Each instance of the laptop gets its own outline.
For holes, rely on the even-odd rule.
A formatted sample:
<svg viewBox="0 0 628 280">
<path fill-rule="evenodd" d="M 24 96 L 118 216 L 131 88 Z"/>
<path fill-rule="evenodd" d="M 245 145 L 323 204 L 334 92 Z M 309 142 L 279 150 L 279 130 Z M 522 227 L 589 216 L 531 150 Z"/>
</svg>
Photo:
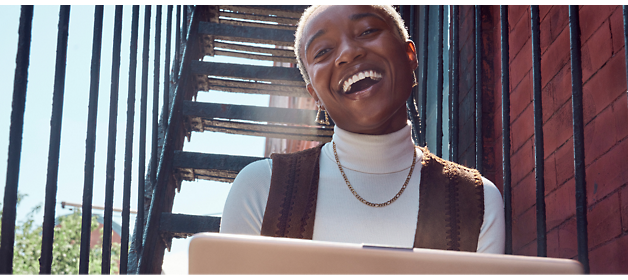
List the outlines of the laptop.
<svg viewBox="0 0 628 280">
<path fill-rule="evenodd" d="M 216 233 L 202 233 L 192 236 L 189 247 L 189 274 L 583 274 L 583 268 L 579 262 L 568 259 L 549 258 L 450 251 L 443 250 L 403 248 L 343 243 L 296 239 Z"/>
</svg>

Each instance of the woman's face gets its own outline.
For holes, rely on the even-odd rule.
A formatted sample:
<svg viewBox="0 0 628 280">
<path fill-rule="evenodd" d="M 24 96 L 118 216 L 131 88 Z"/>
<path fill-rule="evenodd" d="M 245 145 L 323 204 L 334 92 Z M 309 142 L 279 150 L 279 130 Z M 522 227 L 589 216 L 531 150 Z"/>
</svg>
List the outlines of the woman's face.
<svg viewBox="0 0 628 280">
<path fill-rule="evenodd" d="M 413 78 L 413 70 L 417 67 L 416 52 L 413 42 L 401 39 L 395 27 L 395 23 L 383 13 L 369 6 L 332 6 L 319 8 L 306 23 L 301 40 L 302 61 L 311 81 L 306 87 L 316 101 L 320 101 L 334 121 L 339 127 L 352 132 L 366 134 L 385 134 L 394 132 L 406 125 L 407 116 L 405 103 L 411 93 Z"/>
</svg>

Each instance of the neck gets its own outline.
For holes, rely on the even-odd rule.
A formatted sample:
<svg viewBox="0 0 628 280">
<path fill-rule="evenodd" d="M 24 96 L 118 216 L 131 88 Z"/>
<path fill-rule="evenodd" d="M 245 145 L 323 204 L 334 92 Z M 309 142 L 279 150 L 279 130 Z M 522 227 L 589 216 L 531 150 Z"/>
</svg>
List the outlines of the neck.
<svg viewBox="0 0 628 280">
<path fill-rule="evenodd" d="M 342 129 L 336 126 L 334 130 L 333 140 L 336 144 L 339 161 L 343 167 L 357 171 L 371 173 L 386 173 L 397 172 L 409 168 L 412 163 L 414 145 L 411 138 L 411 127 L 407 124 L 406 126 L 392 133 L 380 135 L 369 135 L 353 133 Z M 326 152 L 327 156 L 334 160 L 333 150 L 330 150 L 331 154 Z M 417 161 L 420 161 L 421 156 L 420 151 L 417 151 Z"/>
</svg>

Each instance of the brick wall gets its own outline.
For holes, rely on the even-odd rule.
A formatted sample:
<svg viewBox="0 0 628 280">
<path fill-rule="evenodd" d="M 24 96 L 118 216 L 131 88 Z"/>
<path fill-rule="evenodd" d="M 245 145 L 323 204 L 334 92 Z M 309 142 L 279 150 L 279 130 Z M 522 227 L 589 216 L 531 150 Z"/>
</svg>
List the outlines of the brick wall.
<svg viewBox="0 0 628 280">
<path fill-rule="evenodd" d="M 585 155 L 587 190 L 588 240 L 591 273 L 628 273 L 628 163 L 628 103 L 626 91 L 626 72 L 622 14 L 621 6 L 580 6 L 583 78 L 585 137 Z M 575 211 L 575 192 L 571 92 L 571 71 L 569 53 L 569 26 L 567 6 L 540 6 L 541 82 L 542 86 L 545 171 L 545 195 L 547 226 L 547 256 L 577 259 L 577 237 Z M 513 249 L 515 254 L 536 255 L 536 228 L 533 109 L 532 100 L 532 63 L 530 31 L 530 6 L 509 6 L 510 56 L 511 141 L 513 228 Z M 495 126 L 500 126 L 501 106 L 497 103 L 494 120 Z M 494 182 L 501 188 L 501 179 L 496 178 Z M 494 52 L 495 60 L 500 60 L 499 53 Z M 494 93 L 501 94 L 500 86 Z M 497 14 L 499 7 L 492 7 Z"/>
</svg>

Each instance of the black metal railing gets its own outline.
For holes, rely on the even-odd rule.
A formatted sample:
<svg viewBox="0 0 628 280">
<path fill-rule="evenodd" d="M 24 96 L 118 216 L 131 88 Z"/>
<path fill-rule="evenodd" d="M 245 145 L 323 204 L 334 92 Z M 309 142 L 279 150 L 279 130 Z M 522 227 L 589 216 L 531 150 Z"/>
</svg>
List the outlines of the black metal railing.
<svg viewBox="0 0 628 280">
<path fill-rule="evenodd" d="M 173 6 L 167 6 L 166 35 L 162 43 L 162 7 L 156 7 L 153 55 L 154 65 L 151 151 L 148 172 L 146 168 L 146 146 L 149 67 L 152 7 L 145 6 L 142 56 L 138 163 L 138 213 L 135 226 L 134 238 L 130 238 L 130 203 L 132 186 L 134 123 L 140 6 L 132 6 L 132 14 L 125 142 L 124 177 L 120 274 L 153 272 L 154 243 L 159 242 L 159 219 L 165 194 L 164 187 L 171 178 L 175 144 L 173 138 L 179 136 L 181 128 L 169 125 L 182 122 L 180 110 L 187 85 L 192 83 L 188 69 L 196 55 L 191 53 L 197 44 L 199 16 L 193 8 L 177 6 L 175 23 L 175 57 L 170 57 L 172 36 Z M 473 6 L 473 29 L 474 67 L 467 68 L 474 73 L 474 135 L 461 135 L 459 124 L 460 59 L 460 6 L 450 7 L 450 23 L 445 21 L 443 6 L 438 7 L 438 23 L 437 54 L 428 53 L 429 7 L 399 7 L 409 26 L 409 35 L 421 45 L 419 53 L 418 84 L 408 102 L 409 116 L 413 124 L 413 138 L 418 145 L 425 146 L 427 129 L 425 123 L 428 94 L 436 94 L 438 105 L 436 123 L 436 152 L 440 157 L 444 148 L 448 150 L 451 161 L 459 161 L 459 142 L 461 137 L 473 137 L 475 142 L 475 168 L 482 171 L 484 154 L 482 97 L 484 82 L 482 50 L 482 6 Z M 22 6 L 21 10 L 12 102 L 6 183 L 4 193 L 0 255 L 0 274 L 13 273 L 13 262 L 18 186 L 30 54 L 33 6 Z M 62 118 L 70 6 L 62 6 L 59 15 L 56 59 L 47 173 L 40 267 L 40 274 L 50 274 L 51 270 L 61 126 Z M 579 12 L 578 6 L 569 6 L 569 19 L 572 89 L 573 133 L 578 244 L 578 259 L 589 273 L 587 234 L 585 161 L 582 98 L 582 77 Z M 88 274 L 95 157 L 96 123 L 100 78 L 103 20 L 103 6 L 95 6 L 86 143 L 79 273 Z M 544 169 L 539 6 L 530 6 L 532 58 L 536 193 L 537 255 L 547 256 Z M 109 115 L 102 269 L 102 274 L 109 274 L 111 264 L 113 192 L 117 124 L 123 6 L 116 6 L 115 10 Z M 506 253 L 512 254 L 512 199 L 510 155 L 510 102 L 508 6 L 500 6 L 501 48 L 501 75 L 503 183 L 506 223 Z M 449 102 L 449 135 L 447 143 L 443 143 L 443 102 Z M 628 9 L 623 5 L 624 41 L 628 44 Z M 438 63 L 436 73 L 428 72 L 428 56 L 436 56 Z M 445 71 L 449 71 L 449 101 L 443 98 Z M 443 46 L 444 24 L 449 24 L 451 46 Z M 437 80 L 436 93 L 428 93 L 428 79 Z M 443 52 L 448 52 L 450 60 L 449 69 L 444 69 Z M 161 44 L 165 43 L 165 58 L 160 58 Z M 160 81 L 161 63 L 164 63 L 164 80 Z M 159 113 L 159 95 L 164 105 Z M 151 203 L 146 214 L 145 203 L 149 199 Z M 628 49 L 626 49 L 626 64 L 628 68 Z M 160 128 L 159 117 L 161 113 L 162 123 Z"/>
</svg>

